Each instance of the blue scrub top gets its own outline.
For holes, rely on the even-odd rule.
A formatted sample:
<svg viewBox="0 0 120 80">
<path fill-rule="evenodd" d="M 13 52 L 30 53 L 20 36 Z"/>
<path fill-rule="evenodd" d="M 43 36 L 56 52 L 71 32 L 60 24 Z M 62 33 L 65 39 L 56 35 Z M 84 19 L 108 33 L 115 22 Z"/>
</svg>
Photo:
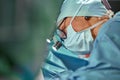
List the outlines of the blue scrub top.
<svg viewBox="0 0 120 80">
<path fill-rule="evenodd" d="M 120 60 L 119 62 L 120 56 L 120 13 L 119 11 L 116 15 L 104 24 L 103 25 L 99 32 L 97 37 L 94 43 L 93 49 L 89 58 L 88 61 L 83 60 L 79 59 L 78 58 L 74 56 L 66 55 L 66 54 L 67 53 L 70 53 L 71 55 L 73 54 L 66 50 L 65 50 L 64 46 L 63 48 L 62 46 L 61 51 L 59 52 L 55 52 L 52 50 L 50 51 L 48 59 L 44 67 L 43 68 L 43 72 L 45 76 L 45 80 L 80 80 L 120 80 Z M 62 51 L 66 52 L 66 53 L 64 54 L 60 54 L 63 53 Z M 89 60 L 89 64 L 88 62 Z M 47 79 L 46 77 L 47 75 Z M 77 65 L 74 65 L 75 64 Z"/>
<path fill-rule="evenodd" d="M 73 53 L 67 49 L 63 46 L 60 47 L 57 51 L 52 48 L 53 45 L 55 44 L 53 40 L 49 45 L 48 43 L 48 46 L 49 52 L 44 64 L 42 68 L 42 70 L 44 77 L 45 80 L 55 80 L 55 78 L 59 78 L 60 76 L 64 74 L 64 76 L 66 76 L 67 78 L 69 72 L 70 73 L 71 73 L 78 69 L 78 68 L 88 65 L 88 61 L 83 59 L 80 59 L 79 56 Z M 58 40 L 60 41 L 59 37 L 60 39 L 60 37 L 55 34 L 54 37 Z"/>
</svg>

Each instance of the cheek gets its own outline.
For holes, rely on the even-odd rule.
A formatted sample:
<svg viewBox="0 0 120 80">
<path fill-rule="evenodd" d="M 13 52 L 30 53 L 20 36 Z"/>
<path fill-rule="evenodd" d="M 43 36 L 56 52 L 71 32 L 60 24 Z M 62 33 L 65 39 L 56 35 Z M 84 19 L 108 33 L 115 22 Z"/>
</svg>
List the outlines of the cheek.
<svg viewBox="0 0 120 80">
<path fill-rule="evenodd" d="M 91 18 L 89 21 L 90 24 L 93 25 L 99 21 L 98 18 Z"/>
<path fill-rule="evenodd" d="M 73 21 L 72 25 L 74 30 L 77 32 L 81 32 L 80 31 L 85 29 L 89 27 L 90 27 L 90 25 L 87 21 L 83 19 L 80 19 L 76 21 Z"/>
</svg>

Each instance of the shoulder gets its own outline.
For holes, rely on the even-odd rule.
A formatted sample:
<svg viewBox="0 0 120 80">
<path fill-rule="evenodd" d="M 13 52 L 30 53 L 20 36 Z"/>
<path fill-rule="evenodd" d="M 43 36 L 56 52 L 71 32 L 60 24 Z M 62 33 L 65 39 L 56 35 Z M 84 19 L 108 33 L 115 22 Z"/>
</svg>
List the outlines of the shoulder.
<svg viewBox="0 0 120 80">
<path fill-rule="evenodd" d="M 120 35 L 120 12 L 118 12 L 115 14 L 114 17 L 107 21 L 106 23 L 102 25 L 102 28 L 100 30 L 96 39 L 95 42 L 99 42 L 101 43 L 106 41 L 106 42 L 109 42 L 109 40 L 110 40 L 110 42 L 112 41 L 112 42 L 114 42 L 114 43 L 119 43 L 120 39 L 119 35 Z M 108 40 L 108 39 L 110 39 Z"/>
<path fill-rule="evenodd" d="M 105 24 L 103 24 L 99 32 L 99 36 L 101 34 L 109 34 L 114 32 L 115 34 L 117 30 L 118 33 L 118 30 L 120 34 L 120 11 L 116 13 L 113 17 L 114 18 L 109 19 Z"/>
<path fill-rule="evenodd" d="M 120 18 L 120 11 L 119 11 L 114 15 L 115 19 L 116 17 Z"/>
<path fill-rule="evenodd" d="M 106 34 L 111 35 L 115 35 L 113 34 L 119 35 L 120 33 L 120 11 L 116 13 L 113 18 L 111 18 L 106 24 L 106 28 L 108 25 L 108 29 L 106 30 Z"/>
</svg>

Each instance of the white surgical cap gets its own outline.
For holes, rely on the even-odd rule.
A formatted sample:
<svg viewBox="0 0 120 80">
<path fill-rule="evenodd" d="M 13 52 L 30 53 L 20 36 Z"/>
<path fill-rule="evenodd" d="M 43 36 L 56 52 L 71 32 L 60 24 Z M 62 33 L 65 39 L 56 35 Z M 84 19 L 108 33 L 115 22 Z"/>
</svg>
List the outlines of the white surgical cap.
<svg viewBox="0 0 120 80">
<path fill-rule="evenodd" d="M 98 17 L 105 15 L 107 13 L 107 9 L 105 7 L 101 2 L 101 0 L 65 0 L 62 5 L 59 16 L 58 15 L 57 23 L 58 27 L 59 25 L 64 18 L 67 17 L 74 16 L 74 15 L 79 7 L 80 7 L 80 8 L 77 14 L 75 15 L 78 16 L 100 16 Z"/>
</svg>

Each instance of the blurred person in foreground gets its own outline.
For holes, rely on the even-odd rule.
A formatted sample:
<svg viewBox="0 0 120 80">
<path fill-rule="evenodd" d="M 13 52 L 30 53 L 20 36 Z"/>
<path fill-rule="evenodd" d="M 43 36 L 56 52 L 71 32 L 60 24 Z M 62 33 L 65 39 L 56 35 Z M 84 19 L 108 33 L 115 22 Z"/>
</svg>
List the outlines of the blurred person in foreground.
<svg viewBox="0 0 120 80">
<path fill-rule="evenodd" d="M 113 19 L 117 17 L 112 18 L 113 12 L 105 6 L 101 0 L 65 0 L 63 3 L 60 14 L 58 17 L 57 22 L 57 27 L 58 25 L 56 32 L 54 33 L 53 40 L 52 39 L 50 44 L 49 42 L 49 47 L 48 47 L 50 50 L 48 56 L 44 65 L 43 66 L 43 73 L 45 80 L 54 80 L 58 79 L 63 80 L 89 80 L 101 80 L 102 78 L 106 80 L 107 80 L 106 76 L 109 71 L 110 70 L 114 69 L 117 70 L 119 69 L 117 64 L 115 64 L 113 59 L 111 55 L 112 53 L 114 56 L 114 53 L 118 54 L 120 50 L 116 50 L 113 48 L 119 49 L 119 46 L 116 48 L 113 43 L 109 42 L 115 40 L 111 38 L 111 40 L 106 39 L 108 37 L 106 36 L 104 37 L 103 32 L 99 33 L 100 29 L 104 27 L 106 28 L 102 30 L 109 29 L 109 23 L 110 22 L 106 23 L 110 18 Z M 103 45 L 101 41 L 98 44 L 98 38 L 101 40 L 101 39 L 105 39 L 107 41 L 105 43 L 104 40 L 103 41 Z M 107 34 L 111 35 L 111 37 L 116 38 L 118 39 L 118 34 L 117 36 L 117 38 L 114 34 L 113 37 L 112 35 L 114 32 L 110 34 L 109 34 L 110 32 Z M 110 61 L 111 64 L 107 64 L 107 59 L 106 57 L 110 58 L 111 62 Z M 113 76 L 111 80 L 114 78 L 117 80 L 119 74 L 114 76 Z M 95 46 L 99 46 L 102 44 L 102 49 Z M 104 38 L 99 38 L 100 34 Z M 98 69 L 103 69 L 99 73 Z M 109 45 L 113 47 L 110 49 Z M 108 50 L 112 50 L 116 52 L 114 52 L 110 51 Z M 112 61 L 114 65 L 112 65 L 111 67 Z M 91 75 L 90 76 L 89 69 L 91 73 Z M 120 24 L 118 23 L 117 23 L 116 26 Z M 88 71 L 89 74 L 87 74 L 87 69 Z M 117 31 L 117 34 L 120 32 L 118 31 Z M 100 58 L 97 60 L 98 56 Z M 88 67 L 91 65 L 92 65 L 92 67 Z M 104 72 L 103 70 L 105 69 L 106 71 Z M 108 74 L 108 75 L 109 76 L 112 73 Z M 98 52 L 96 51 L 98 48 Z M 106 61 L 105 63 L 104 61 L 105 59 Z M 117 67 L 113 67 L 116 65 Z M 82 75 L 82 71 L 84 72 Z M 94 73 L 94 70 L 95 71 L 97 72 Z M 105 53 L 104 54 L 104 55 L 101 54 Z M 97 55 L 98 53 L 99 55 L 99 56 Z M 103 63 L 99 63 L 102 62 L 103 61 Z M 92 60 L 93 62 L 90 61 Z M 106 75 L 105 77 L 104 74 Z M 91 79 L 88 78 L 90 77 Z M 92 73 L 93 70 L 93 74 Z"/>
<path fill-rule="evenodd" d="M 41 77 L 40 68 L 43 62 L 45 56 L 46 50 L 45 46 L 46 44 L 46 39 L 48 35 L 48 32 L 51 31 L 52 27 L 50 27 L 55 16 L 54 14 L 57 8 L 58 7 L 57 2 L 57 0 L 33 0 L 0 0 L 0 80 L 42 80 Z M 51 14 L 51 15 L 53 17 L 47 16 Z M 59 1 L 58 1 L 59 4 L 61 2 Z M 48 3 L 45 2 L 47 1 Z M 57 7 L 54 6 L 56 6 L 57 4 Z M 37 78 L 35 77 L 38 76 Z M 44 11 L 43 9 L 44 7 Z M 47 25 L 46 23 L 47 21 Z"/>
</svg>

